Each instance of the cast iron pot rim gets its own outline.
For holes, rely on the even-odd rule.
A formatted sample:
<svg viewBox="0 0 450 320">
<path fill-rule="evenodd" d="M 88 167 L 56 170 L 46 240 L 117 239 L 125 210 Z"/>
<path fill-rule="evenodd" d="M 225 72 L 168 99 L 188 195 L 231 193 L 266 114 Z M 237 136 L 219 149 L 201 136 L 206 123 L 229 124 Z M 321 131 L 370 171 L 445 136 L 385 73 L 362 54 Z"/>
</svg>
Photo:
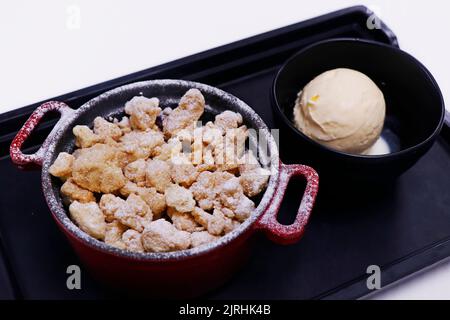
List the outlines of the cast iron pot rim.
<svg viewBox="0 0 450 320">
<path fill-rule="evenodd" d="M 285 124 L 298 135 L 311 144 L 330 153 L 333 153 L 345 158 L 358 158 L 366 160 L 386 159 L 386 158 L 403 156 L 421 148 L 426 145 L 436 137 L 440 132 L 443 126 L 445 117 L 445 105 L 442 93 L 436 81 L 429 70 L 419 61 L 413 56 L 397 47 L 371 40 L 355 38 L 335 38 L 333 39 L 323 40 L 312 44 L 304 48 L 293 55 L 281 66 L 274 79 L 271 92 L 273 102 L 272 107 L 281 117 Z M 439 122 L 432 134 L 419 143 L 399 151 L 380 155 L 368 155 L 354 154 L 340 151 L 321 144 L 308 137 L 295 127 L 294 123 L 285 115 L 281 108 L 277 98 L 277 85 L 280 75 L 289 67 L 290 63 L 309 50 L 328 43 L 338 43 L 342 44 L 349 43 L 360 43 L 375 46 L 382 47 L 386 49 L 394 51 L 411 60 L 424 74 L 426 78 L 434 88 L 439 98 L 441 109 L 441 113 Z"/>
<path fill-rule="evenodd" d="M 91 248 L 106 254 L 110 254 L 120 258 L 142 261 L 174 261 L 192 258 L 206 254 L 223 247 L 247 232 L 251 232 L 254 225 L 268 207 L 276 189 L 279 178 L 279 157 L 277 145 L 266 124 L 253 109 L 240 99 L 218 88 L 196 82 L 181 80 L 162 79 L 136 82 L 112 89 L 90 100 L 74 111 L 70 118 L 53 133 L 43 162 L 41 175 L 43 192 L 48 205 L 53 216 L 62 229 L 77 240 Z M 144 87 L 155 86 L 166 86 L 169 85 L 176 85 L 188 88 L 197 88 L 202 92 L 218 96 L 224 101 L 235 105 L 245 119 L 252 118 L 258 129 L 263 130 L 268 142 L 271 162 L 270 167 L 272 174 L 263 196 L 251 216 L 236 229 L 217 240 L 209 244 L 185 250 L 160 253 L 142 253 L 129 251 L 116 248 L 90 236 L 79 228 L 70 218 L 60 199 L 53 191 L 52 178 L 48 171 L 57 145 L 62 135 L 66 132 L 68 127 L 77 120 L 80 115 L 86 112 L 96 112 L 91 110 L 97 103 L 111 95 L 119 94 L 123 91 L 130 90 L 137 90 Z"/>
</svg>

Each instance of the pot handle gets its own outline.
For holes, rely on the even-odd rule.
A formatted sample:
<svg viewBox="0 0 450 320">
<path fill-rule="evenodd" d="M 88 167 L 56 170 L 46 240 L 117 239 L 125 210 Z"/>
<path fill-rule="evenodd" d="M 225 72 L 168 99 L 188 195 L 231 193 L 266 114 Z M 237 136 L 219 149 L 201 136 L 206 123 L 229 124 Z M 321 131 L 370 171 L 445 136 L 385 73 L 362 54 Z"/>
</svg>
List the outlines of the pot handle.
<svg viewBox="0 0 450 320">
<path fill-rule="evenodd" d="M 303 165 L 286 165 L 280 162 L 279 183 L 272 198 L 271 202 L 266 210 L 256 224 L 257 229 L 263 230 L 268 237 L 273 241 L 280 244 L 291 244 L 297 242 L 303 234 L 311 213 L 318 190 L 319 181 L 319 177 L 317 173 L 313 168 Z M 299 207 L 295 221 L 290 225 L 282 225 L 277 220 L 278 213 L 288 185 L 289 181 L 293 176 L 303 176 L 306 180 L 307 184 Z"/>
<path fill-rule="evenodd" d="M 30 169 L 42 166 L 43 160 L 53 135 L 63 123 L 66 120 L 73 114 L 75 110 L 70 108 L 69 106 L 62 102 L 54 101 L 49 101 L 41 105 L 34 111 L 14 138 L 10 146 L 10 155 L 13 163 L 23 169 Z M 58 111 L 61 115 L 61 117 L 56 124 L 37 152 L 33 154 L 26 154 L 22 153 L 21 148 L 23 144 L 37 125 L 41 121 L 45 114 L 52 111 Z"/>
</svg>

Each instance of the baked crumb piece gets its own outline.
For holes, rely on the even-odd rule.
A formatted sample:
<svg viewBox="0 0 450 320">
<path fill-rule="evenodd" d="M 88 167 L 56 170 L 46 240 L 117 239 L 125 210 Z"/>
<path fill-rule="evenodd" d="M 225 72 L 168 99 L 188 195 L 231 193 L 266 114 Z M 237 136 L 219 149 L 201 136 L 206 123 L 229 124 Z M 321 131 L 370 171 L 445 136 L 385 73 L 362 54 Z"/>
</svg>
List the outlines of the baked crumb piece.
<svg viewBox="0 0 450 320">
<path fill-rule="evenodd" d="M 185 231 L 181 231 L 176 228 L 169 222 L 163 219 L 159 219 L 148 224 L 142 234 L 142 243 L 145 251 L 150 252 L 165 252 L 188 249 L 191 243 L 190 234 Z"/>
<path fill-rule="evenodd" d="M 192 192 L 194 197 L 201 209 L 207 210 L 212 209 L 215 196 L 214 186 L 214 182 L 213 177 L 214 177 L 214 173 L 207 171 L 205 171 L 200 173 L 198 177 L 196 182 L 190 187 L 191 192 Z"/>
<path fill-rule="evenodd" d="M 110 138 L 116 141 L 118 141 L 122 135 L 122 131 L 118 125 L 110 122 L 101 117 L 96 117 L 94 120 L 94 133 L 98 135 L 101 139 L 106 140 Z"/>
<path fill-rule="evenodd" d="M 152 221 L 153 215 L 149 207 L 139 196 L 134 194 L 130 194 L 124 204 L 117 209 L 114 213 L 114 218 L 124 225 L 137 231 L 141 233 L 146 224 Z"/>
<path fill-rule="evenodd" d="M 211 214 L 198 207 L 196 207 L 192 213 L 195 220 L 201 225 L 212 235 L 219 236 L 223 233 L 225 225 L 225 217 L 220 210 L 214 209 L 213 214 Z"/>
<path fill-rule="evenodd" d="M 234 177 L 228 180 L 220 186 L 219 198 L 223 206 L 231 210 L 235 213 L 235 218 L 239 221 L 243 221 L 247 219 L 253 211 L 255 207 L 254 202 L 248 198 L 244 195 L 242 187 L 239 182 L 239 178 Z"/>
<path fill-rule="evenodd" d="M 198 232 L 193 232 L 191 235 L 191 246 L 192 248 L 199 247 L 199 246 L 213 242 L 219 239 L 219 237 L 210 234 L 209 232 L 205 231 L 200 231 Z"/>
<path fill-rule="evenodd" d="M 222 143 L 217 144 L 214 150 L 214 154 L 215 162 L 220 170 L 225 171 L 235 171 L 239 166 L 239 160 L 242 156 L 245 150 L 245 142 L 248 136 L 248 130 L 246 126 L 241 126 L 237 128 L 229 129 L 228 128 L 221 142 Z"/>
<path fill-rule="evenodd" d="M 248 150 L 243 155 L 239 160 L 240 165 L 239 167 L 239 171 L 242 175 L 242 173 L 252 171 L 256 169 L 261 168 L 261 166 L 259 162 L 254 155 L 252 151 Z"/>
<path fill-rule="evenodd" d="M 244 191 L 244 194 L 250 197 L 256 196 L 260 193 L 266 188 L 269 177 L 268 170 L 262 168 L 258 168 L 250 171 L 242 172 L 239 179 Z"/>
<path fill-rule="evenodd" d="M 134 212 L 138 215 L 147 219 L 151 220 L 153 219 L 153 215 L 151 209 L 141 197 L 135 194 L 130 194 L 127 198 L 126 203 L 131 209 Z"/>
<path fill-rule="evenodd" d="M 243 157 L 241 161 L 242 164 L 239 167 L 240 178 L 240 183 L 243 188 L 244 194 L 250 197 L 252 197 L 262 192 L 266 188 L 270 173 L 267 169 L 263 169 L 255 157 L 252 152 L 246 152 Z"/>
<path fill-rule="evenodd" d="M 146 176 L 146 170 L 147 164 L 145 160 L 143 159 L 139 159 L 137 160 L 132 162 L 125 166 L 123 170 L 125 177 L 139 186 L 145 186 Z"/>
<path fill-rule="evenodd" d="M 119 168 L 122 154 L 119 150 L 109 145 L 101 144 L 97 144 L 91 147 L 80 149 L 82 150 L 75 159 L 73 165 L 73 170 L 72 175 L 75 182 L 81 187 L 93 192 L 110 193 L 118 190 L 125 184 L 126 180 L 120 167 Z"/>
<path fill-rule="evenodd" d="M 120 193 L 124 196 L 128 196 L 133 193 L 138 195 L 145 201 L 152 211 L 154 219 L 159 219 L 162 215 L 166 209 L 166 204 L 165 195 L 157 192 L 158 191 L 154 188 L 140 187 L 135 184 L 131 182 L 127 182 L 124 187 L 120 189 Z"/>
<path fill-rule="evenodd" d="M 96 202 L 82 203 L 75 201 L 69 206 L 70 215 L 72 219 L 79 227 L 82 230 L 91 236 L 95 238 L 100 240 L 104 240 L 106 228 L 106 223 L 103 214 Z"/>
<path fill-rule="evenodd" d="M 108 193 L 113 192 L 121 188 L 125 183 L 125 178 L 120 168 L 116 166 L 111 166 L 100 163 L 92 163 L 86 162 L 85 164 L 76 166 L 74 171 L 74 175 L 73 177 L 76 183 L 86 189 L 95 192 Z"/>
<path fill-rule="evenodd" d="M 222 129 L 213 122 L 212 121 L 208 121 L 202 128 L 201 126 L 202 132 L 202 139 L 205 144 L 210 144 L 214 145 L 220 142 L 220 138 L 222 137 L 224 133 Z"/>
<path fill-rule="evenodd" d="M 218 209 L 219 210 L 223 213 L 225 217 L 232 219 L 236 216 L 235 215 L 234 212 L 230 209 L 226 207 L 224 207 L 220 204 L 221 203 L 216 201 L 214 205 L 214 209 Z"/>
<path fill-rule="evenodd" d="M 164 133 L 166 137 L 170 137 L 176 134 L 181 130 L 191 126 L 193 127 L 203 113 L 204 112 L 205 102 L 204 97 L 198 89 L 190 89 L 184 94 L 179 103 L 178 107 L 171 111 L 169 115 L 165 118 L 163 123 Z"/>
<path fill-rule="evenodd" d="M 132 131 L 123 135 L 120 140 L 120 150 L 124 152 L 128 155 L 128 162 L 134 161 L 138 159 L 147 159 L 151 154 L 154 149 L 158 146 L 162 145 L 164 142 L 163 134 L 158 131 Z"/>
<path fill-rule="evenodd" d="M 70 201 L 68 202 L 78 201 L 82 203 L 93 202 L 96 200 L 93 193 L 80 187 L 76 184 L 72 178 L 69 178 L 69 179 L 65 181 L 61 188 L 61 193 Z"/>
<path fill-rule="evenodd" d="M 180 154 L 182 150 L 182 145 L 181 141 L 177 138 L 171 138 L 165 143 L 160 147 L 160 152 L 153 158 L 156 159 L 166 161 L 171 159 L 171 158 Z"/>
<path fill-rule="evenodd" d="M 132 130 L 130 123 L 129 118 L 125 116 L 124 115 L 120 121 L 118 119 L 114 119 L 114 123 L 121 129 L 122 133 L 123 134 L 131 132 Z"/>
<path fill-rule="evenodd" d="M 74 156 L 70 154 L 65 152 L 60 152 L 53 164 L 49 167 L 49 173 L 54 176 L 60 178 L 65 179 L 69 178 L 72 174 L 72 170 L 74 158 Z"/>
<path fill-rule="evenodd" d="M 183 129 L 182 129 L 172 136 L 172 138 L 178 139 L 180 141 L 186 144 L 188 143 L 192 143 L 194 139 L 194 133 L 195 125 L 189 125 L 189 126 Z"/>
<path fill-rule="evenodd" d="M 217 115 L 214 122 L 215 126 L 216 126 L 222 130 L 223 134 L 229 129 L 233 129 L 238 128 L 238 126 L 242 124 L 243 120 L 241 115 L 238 113 L 231 111 L 227 110 Z"/>
<path fill-rule="evenodd" d="M 201 231 L 205 229 L 197 223 L 191 213 L 184 212 L 180 212 L 176 210 L 173 208 L 169 207 L 167 211 L 167 213 L 173 224 L 177 229 L 189 232 Z"/>
<path fill-rule="evenodd" d="M 123 234 L 128 228 L 116 220 L 115 220 L 106 225 L 105 237 L 104 239 L 105 243 L 120 249 L 125 249 L 127 248 L 126 244 L 122 241 L 122 236 Z"/>
<path fill-rule="evenodd" d="M 210 165 L 211 166 L 211 170 L 215 170 L 216 166 L 215 165 L 214 152 L 214 148 L 211 146 L 213 145 L 207 145 L 203 147 L 203 154 L 202 163 L 199 164 L 199 166 L 206 166 Z M 206 170 L 201 170 L 204 171 Z"/>
<path fill-rule="evenodd" d="M 103 213 L 107 222 L 113 222 L 115 218 L 114 216 L 116 211 L 122 206 L 125 205 L 125 200 L 112 194 L 103 194 L 99 202 L 99 206 Z"/>
<path fill-rule="evenodd" d="M 190 188 L 199 207 L 205 210 L 209 210 L 213 208 L 215 201 L 220 190 L 220 186 L 226 181 L 235 177 L 234 175 L 228 172 L 218 172 L 220 171 L 213 172 L 205 171 L 200 173 L 198 177 L 196 182 L 192 184 Z"/>
<path fill-rule="evenodd" d="M 131 251 L 138 252 L 144 252 L 144 249 L 141 240 L 142 234 L 134 230 L 130 229 L 126 231 L 125 231 L 122 236 L 122 241 L 127 249 Z"/>
<path fill-rule="evenodd" d="M 172 108 L 168 107 L 164 108 L 162 111 L 162 115 L 164 116 L 168 116 L 173 110 Z"/>
<path fill-rule="evenodd" d="M 157 117 L 161 112 L 161 108 L 159 108 L 159 100 L 156 98 L 148 98 L 141 96 L 136 96 L 125 104 L 125 112 L 130 115 L 130 123 L 132 128 L 144 131 L 148 129 L 156 129 L 155 121 Z"/>
<path fill-rule="evenodd" d="M 224 233 L 225 234 L 226 234 L 236 229 L 237 228 L 241 225 L 241 222 L 238 221 L 233 219 L 227 218 L 225 216 Z"/>
<path fill-rule="evenodd" d="M 170 166 L 167 162 L 161 160 L 155 159 L 147 160 L 146 175 L 146 187 L 154 187 L 159 192 L 164 192 L 172 183 L 171 179 Z"/>
<path fill-rule="evenodd" d="M 191 186 L 196 180 L 199 174 L 196 168 L 189 162 L 185 163 L 176 161 L 176 158 L 175 161 L 171 161 L 170 171 L 172 180 L 176 183 L 182 186 L 187 188 Z"/>
<path fill-rule="evenodd" d="M 173 184 L 165 190 L 165 194 L 167 206 L 172 207 L 180 212 L 190 212 L 194 210 L 195 204 L 195 200 L 193 199 L 193 195 L 190 190 L 180 186 Z"/>
<path fill-rule="evenodd" d="M 88 126 L 82 125 L 78 125 L 73 128 L 73 133 L 76 138 L 75 143 L 77 147 L 86 148 L 90 147 L 98 143 L 102 142 L 102 138 L 98 135 L 93 132 Z"/>
<path fill-rule="evenodd" d="M 191 153 L 190 157 L 192 164 L 197 165 L 202 163 L 203 161 L 202 156 L 203 158 L 203 145 L 204 147 L 203 138 L 203 127 L 196 127 L 193 132 L 193 142 L 191 145 L 190 150 L 191 148 Z"/>
<path fill-rule="evenodd" d="M 200 164 L 196 166 L 195 166 L 197 171 L 200 173 L 207 171 L 213 171 L 217 170 L 217 166 L 214 164 L 206 163 L 202 163 L 204 164 Z"/>
</svg>

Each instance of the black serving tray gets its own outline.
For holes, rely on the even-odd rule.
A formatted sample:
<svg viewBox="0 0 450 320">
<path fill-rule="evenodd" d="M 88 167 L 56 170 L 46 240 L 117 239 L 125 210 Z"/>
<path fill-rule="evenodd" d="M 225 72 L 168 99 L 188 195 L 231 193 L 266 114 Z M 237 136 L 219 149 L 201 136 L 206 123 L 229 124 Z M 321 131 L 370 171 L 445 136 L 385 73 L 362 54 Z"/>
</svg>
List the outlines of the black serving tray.
<svg viewBox="0 0 450 320">
<path fill-rule="evenodd" d="M 378 264 L 382 270 L 382 285 L 384 286 L 436 262 L 450 255 L 450 192 L 448 175 L 450 171 L 450 128 L 444 125 L 443 132 L 430 152 L 394 183 L 378 187 L 358 186 L 359 191 L 349 188 L 344 181 L 328 182 L 328 191 L 320 192 L 313 215 L 304 237 L 299 243 L 289 246 L 280 246 L 273 244 L 260 235 L 256 235 L 255 249 L 249 263 L 227 284 L 206 296 L 211 299 L 242 298 L 261 299 L 335 299 L 358 298 L 371 292 L 366 287 L 366 270 L 369 265 Z M 109 298 L 124 295 L 103 288 L 86 273 L 82 272 L 82 289 L 69 291 L 66 286 L 66 268 L 73 264 L 81 265 L 74 253 L 52 219 L 41 191 L 39 171 L 20 171 L 13 166 L 7 153 L 11 140 L 30 114 L 40 103 L 32 105 L 0 115 L 0 178 L 3 186 L 0 195 L 0 298 L 46 299 L 50 298 L 75 299 Z M 314 42 L 330 38 L 347 37 L 370 39 L 398 46 L 395 36 L 383 23 L 380 29 L 368 29 L 366 22 L 372 14 L 367 8 L 359 6 L 339 11 L 240 41 L 54 98 L 65 102 L 75 108 L 97 95 L 112 88 L 131 82 L 160 78 L 178 78 L 197 81 L 220 87 L 245 101 L 257 111 L 270 127 L 274 127 L 270 103 L 270 89 L 276 71 L 287 58 L 300 49 Z M 295 183 L 290 185 L 282 209 L 282 221 L 288 221 L 296 210 L 302 186 Z M 48 133 L 56 119 L 49 117 L 39 128 L 28 142 L 28 149 L 36 149 Z M 327 182 L 327 177 L 321 177 L 321 181 Z M 300 149 L 298 162 L 302 162 Z"/>
</svg>

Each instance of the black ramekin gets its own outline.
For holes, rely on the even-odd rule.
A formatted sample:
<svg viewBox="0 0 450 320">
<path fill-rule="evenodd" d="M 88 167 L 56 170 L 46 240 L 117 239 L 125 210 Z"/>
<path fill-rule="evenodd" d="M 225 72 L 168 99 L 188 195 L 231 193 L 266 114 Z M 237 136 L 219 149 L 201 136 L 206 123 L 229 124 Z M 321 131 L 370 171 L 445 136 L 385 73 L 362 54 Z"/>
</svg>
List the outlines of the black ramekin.
<svg viewBox="0 0 450 320">
<path fill-rule="evenodd" d="M 334 39 L 316 43 L 302 50 L 289 59 L 281 68 L 275 78 L 272 91 L 272 105 L 277 125 L 280 130 L 280 154 L 285 161 L 300 161 L 314 166 L 324 178 L 355 179 L 363 181 L 377 181 L 390 180 L 399 176 L 419 160 L 431 147 L 440 133 L 444 122 L 445 108 L 443 98 L 437 83 L 429 71 L 416 59 L 407 53 L 395 47 L 372 41 L 353 39 Z M 308 82 L 321 73 L 334 68 L 350 68 L 362 72 L 371 78 L 383 92 L 386 102 L 386 118 L 384 127 L 396 136 L 399 143 L 399 149 L 389 154 L 373 156 L 350 154 L 331 149 L 312 140 L 297 129 L 293 122 L 293 109 L 297 94 Z"/>
</svg>

